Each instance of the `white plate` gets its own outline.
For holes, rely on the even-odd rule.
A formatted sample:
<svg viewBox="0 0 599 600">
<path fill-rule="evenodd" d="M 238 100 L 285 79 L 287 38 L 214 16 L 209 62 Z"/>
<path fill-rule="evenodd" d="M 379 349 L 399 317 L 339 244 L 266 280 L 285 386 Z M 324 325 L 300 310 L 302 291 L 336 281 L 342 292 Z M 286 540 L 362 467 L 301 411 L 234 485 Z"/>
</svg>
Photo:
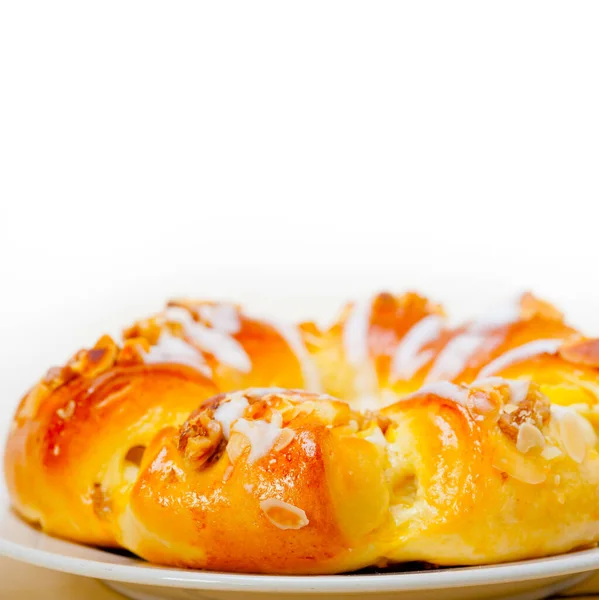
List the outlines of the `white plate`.
<svg viewBox="0 0 599 600">
<path fill-rule="evenodd" d="M 390 599 L 449 600 L 453 599 L 510 598 L 514 600 L 532 600 L 549 596 L 581 581 L 599 567 L 599 549 L 584 550 L 556 557 L 500 565 L 385 574 L 368 574 L 321 576 L 273 576 L 232 574 L 157 567 L 132 557 L 68 542 L 48 536 L 19 519 L 11 510 L 4 491 L 0 491 L 0 554 L 42 567 L 102 580 L 114 589 L 137 600 L 174 599 L 255 600 L 267 598 L 271 600 L 309 598 L 313 600 L 339 598 L 354 594 L 358 597 L 368 596 L 379 600 Z"/>
</svg>

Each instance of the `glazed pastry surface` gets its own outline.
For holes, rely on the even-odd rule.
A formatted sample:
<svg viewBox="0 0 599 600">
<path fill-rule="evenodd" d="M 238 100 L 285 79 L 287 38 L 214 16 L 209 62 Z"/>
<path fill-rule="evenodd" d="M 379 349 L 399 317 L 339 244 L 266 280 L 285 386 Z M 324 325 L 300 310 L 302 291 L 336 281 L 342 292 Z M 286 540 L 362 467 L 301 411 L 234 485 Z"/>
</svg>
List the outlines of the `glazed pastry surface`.
<svg viewBox="0 0 599 600">
<path fill-rule="evenodd" d="M 599 541 L 599 458 L 597 447 L 599 375 L 599 343 L 566 324 L 559 310 L 527 293 L 500 310 L 458 326 L 449 325 L 441 306 L 413 292 L 398 296 L 382 293 L 366 301 L 350 303 L 331 326 L 323 329 L 313 323 L 289 324 L 254 317 L 235 304 L 187 300 L 170 302 L 165 310 L 126 329 L 118 342 L 105 335 L 91 349 L 79 351 L 65 366 L 52 368 L 23 398 L 14 417 L 5 452 L 5 476 L 13 505 L 22 516 L 50 534 L 88 544 L 123 547 L 154 563 L 192 568 L 254 573 L 323 574 L 418 560 L 441 565 L 473 565 L 536 557 L 563 552 Z"/>
</svg>

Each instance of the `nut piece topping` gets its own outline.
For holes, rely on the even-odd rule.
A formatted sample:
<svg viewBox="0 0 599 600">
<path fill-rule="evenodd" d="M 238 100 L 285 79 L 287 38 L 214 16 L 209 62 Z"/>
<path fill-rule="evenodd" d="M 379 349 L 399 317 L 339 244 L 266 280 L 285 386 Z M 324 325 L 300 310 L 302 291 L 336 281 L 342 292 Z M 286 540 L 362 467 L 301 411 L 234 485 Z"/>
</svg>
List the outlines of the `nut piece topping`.
<svg viewBox="0 0 599 600">
<path fill-rule="evenodd" d="M 89 377 L 93 377 L 105 371 L 114 365 L 119 352 L 118 346 L 110 336 L 105 335 L 98 340 L 93 348 L 89 350 L 83 350 L 77 353 L 68 363 L 67 367 L 80 374 Z"/>
<path fill-rule="evenodd" d="M 197 467 L 201 467 L 210 459 L 214 460 L 220 455 L 219 451 L 223 445 L 224 439 L 221 424 L 212 418 L 212 410 L 208 409 L 201 412 L 187 421 L 182 427 L 178 443 L 178 449 L 184 454 L 185 458 L 191 462 Z"/>
<path fill-rule="evenodd" d="M 535 317 L 539 317 L 544 319 L 556 321 L 563 321 L 563 315 L 558 309 L 548 302 L 535 297 L 531 292 L 527 292 L 522 295 L 520 302 L 520 315 L 523 320 L 529 320 Z"/>
<path fill-rule="evenodd" d="M 499 418 L 498 423 L 499 427 L 512 441 L 517 442 L 521 427 L 524 423 L 528 423 L 539 430 L 550 421 L 551 411 L 549 400 L 542 394 L 535 389 L 531 388 L 528 396 L 514 409 L 510 406 L 509 412 L 505 411 Z"/>
<path fill-rule="evenodd" d="M 286 530 L 290 529 L 297 530 L 306 526 L 309 522 L 305 512 L 301 509 L 293 505 L 274 498 L 268 498 L 260 502 L 260 507 L 268 520 L 277 527 L 282 530 Z"/>
</svg>

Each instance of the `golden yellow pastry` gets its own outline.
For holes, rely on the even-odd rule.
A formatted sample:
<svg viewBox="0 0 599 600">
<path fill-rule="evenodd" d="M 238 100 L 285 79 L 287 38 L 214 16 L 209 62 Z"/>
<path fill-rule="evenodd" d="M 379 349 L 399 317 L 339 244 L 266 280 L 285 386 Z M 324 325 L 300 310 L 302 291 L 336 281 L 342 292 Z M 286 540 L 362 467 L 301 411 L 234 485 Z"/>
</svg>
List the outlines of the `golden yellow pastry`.
<svg viewBox="0 0 599 600">
<path fill-rule="evenodd" d="M 599 541 L 599 457 L 596 450 L 599 343 L 568 326 L 555 308 L 527 293 L 505 309 L 455 328 L 448 325 L 441 307 L 412 292 L 398 297 L 383 293 L 366 302 L 348 305 L 337 322 L 325 330 L 310 322 L 297 326 L 253 318 L 230 303 L 179 301 L 170 303 L 164 311 L 125 330 L 119 343 L 105 336 L 91 349 L 78 352 L 63 368 L 53 368 L 20 402 L 7 443 L 4 469 L 10 495 L 17 512 L 51 534 L 90 544 L 122 547 L 158 564 L 230 571 L 299 574 L 343 572 L 369 566 L 420 560 L 442 565 L 482 564 L 558 553 Z"/>
</svg>

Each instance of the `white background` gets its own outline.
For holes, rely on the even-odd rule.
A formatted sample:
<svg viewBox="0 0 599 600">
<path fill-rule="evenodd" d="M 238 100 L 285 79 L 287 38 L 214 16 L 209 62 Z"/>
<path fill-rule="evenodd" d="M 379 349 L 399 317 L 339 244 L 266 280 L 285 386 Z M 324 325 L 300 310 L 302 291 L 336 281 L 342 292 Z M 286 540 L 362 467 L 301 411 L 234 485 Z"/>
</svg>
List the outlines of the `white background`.
<svg viewBox="0 0 599 600">
<path fill-rule="evenodd" d="M 576 322 L 584 321 L 599 334 L 597 204 L 599 189 L 599 7 L 596 2 L 399 2 L 119 2 L 5 2 L 0 5 L 0 350 L 3 413 L 45 368 L 101 334 L 157 308 L 172 295 L 245 298 L 261 309 L 301 315 L 332 310 L 341 299 L 379 288 L 419 288 L 447 301 L 458 311 L 475 310 L 516 289 L 531 288 L 559 303 Z"/>
</svg>

